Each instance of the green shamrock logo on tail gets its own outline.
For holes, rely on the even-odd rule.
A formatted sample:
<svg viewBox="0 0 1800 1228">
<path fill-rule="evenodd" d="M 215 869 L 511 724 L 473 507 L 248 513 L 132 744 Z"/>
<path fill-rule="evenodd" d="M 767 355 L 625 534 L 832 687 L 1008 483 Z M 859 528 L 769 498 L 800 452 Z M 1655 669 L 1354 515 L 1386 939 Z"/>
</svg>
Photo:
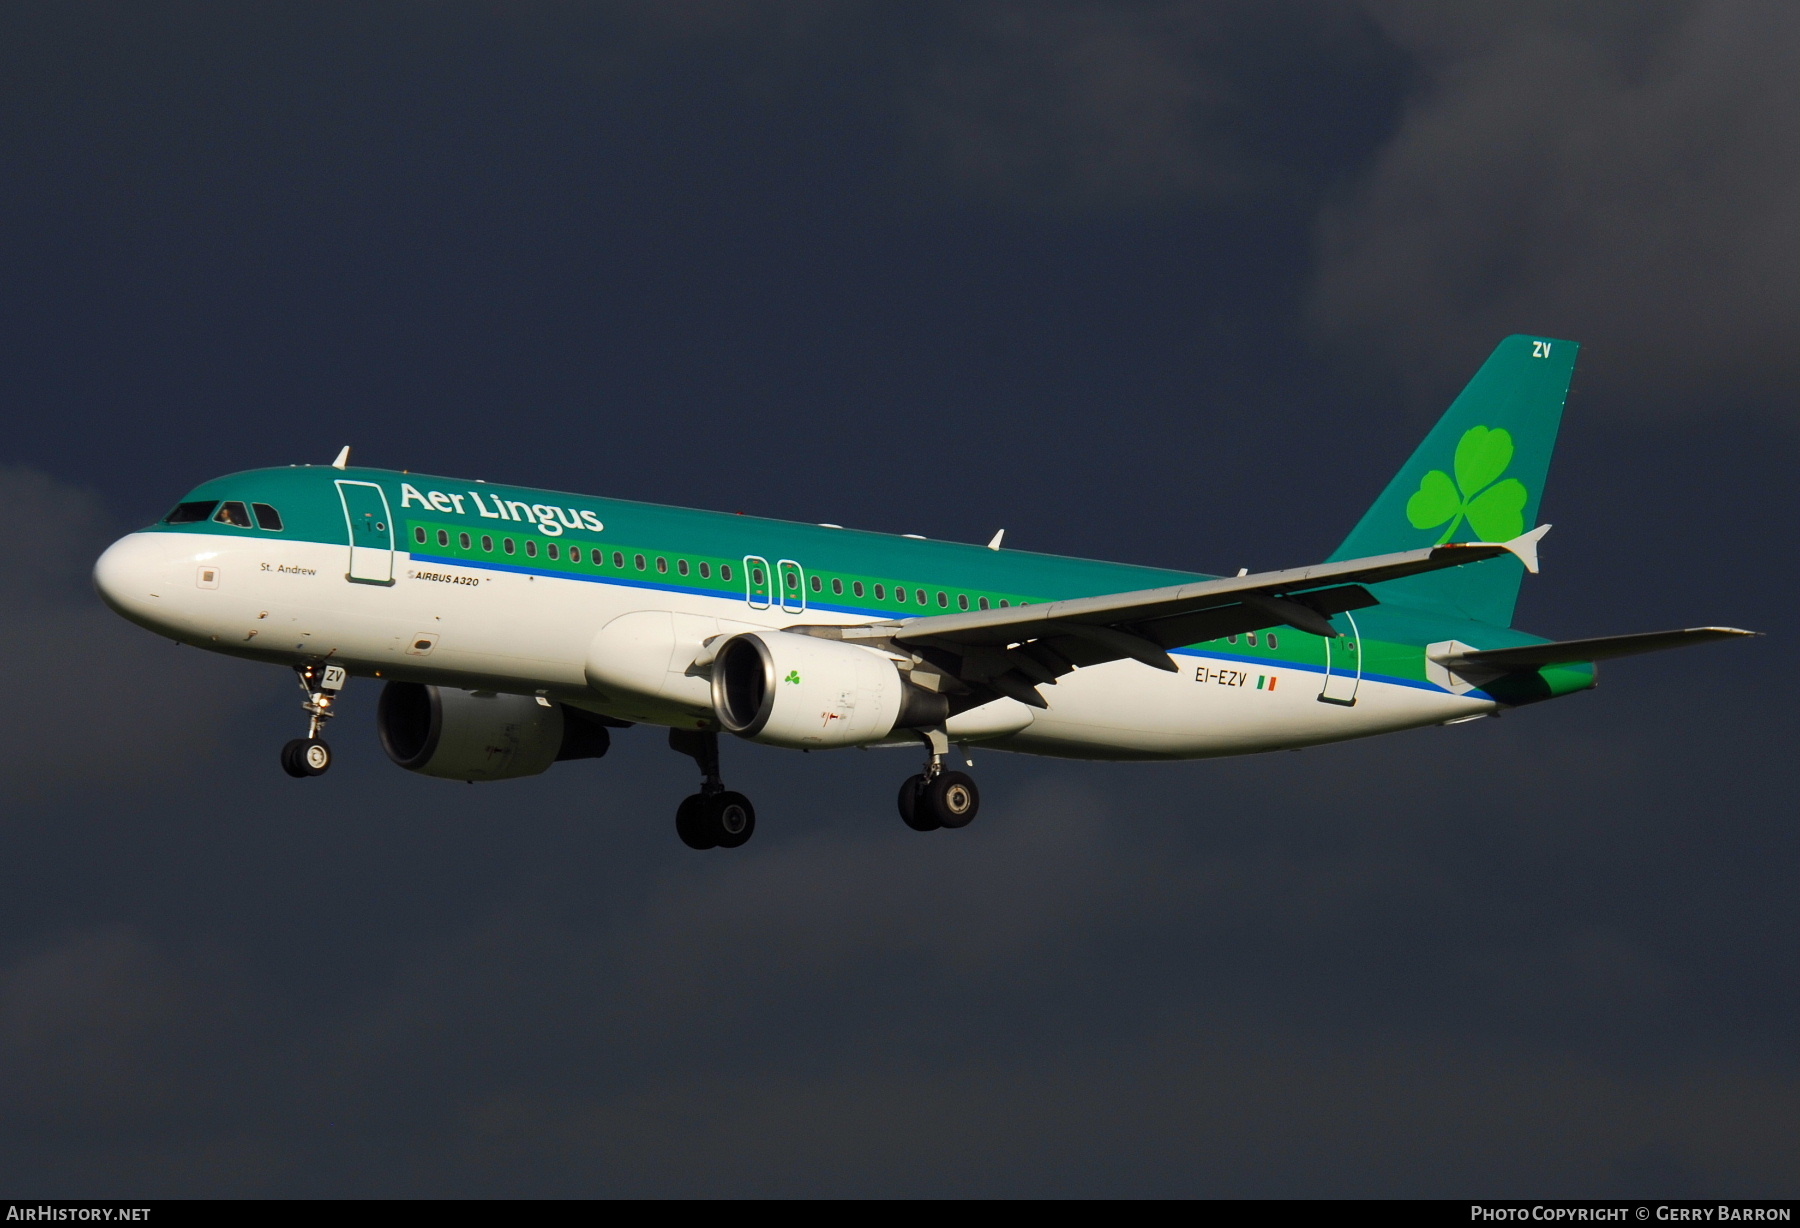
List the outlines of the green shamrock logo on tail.
<svg viewBox="0 0 1800 1228">
<path fill-rule="evenodd" d="M 1449 522 L 1436 545 L 1448 543 L 1466 518 L 1479 541 L 1506 542 L 1524 533 L 1523 510 L 1528 498 L 1527 488 L 1514 477 L 1497 482 L 1514 457 L 1514 444 L 1508 431 L 1477 425 L 1466 431 L 1457 445 L 1454 460 L 1455 479 L 1440 469 L 1428 472 L 1406 504 L 1407 519 L 1417 529 L 1430 529 Z"/>
</svg>

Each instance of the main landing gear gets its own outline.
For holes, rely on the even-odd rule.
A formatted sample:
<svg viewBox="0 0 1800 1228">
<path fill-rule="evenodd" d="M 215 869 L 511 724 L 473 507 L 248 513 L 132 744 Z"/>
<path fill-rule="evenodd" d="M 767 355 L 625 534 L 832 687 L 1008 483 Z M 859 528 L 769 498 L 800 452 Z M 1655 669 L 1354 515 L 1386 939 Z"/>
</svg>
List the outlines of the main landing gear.
<svg viewBox="0 0 1800 1228">
<path fill-rule="evenodd" d="M 694 759 L 704 777 L 700 792 L 689 796 L 679 806 L 676 819 L 677 834 L 688 847 L 698 850 L 740 847 L 750 839 L 755 829 L 755 811 L 748 798 L 739 793 L 726 790 L 720 777 L 717 732 L 670 729 L 669 741 L 670 748 Z"/>
<path fill-rule="evenodd" d="M 319 736 L 325 724 L 334 715 L 333 706 L 348 677 L 342 666 L 311 663 L 295 667 L 298 682 L 306 697 L 302 705 L 309 718 L 309 731 L 307 737 L 290 740 L 282 749 L 280 757 L 282 767 L 291 777 L 302 778 L 323 775 L 332 764 L 331 747 Z"/>
<path fill-rule="evenodd" d="M 972 778 L 964 772 L 944 769 L 943 758 L 950 748 L 946 734 L 940 729 L 920 730 L 930 749 L 924 771 L 907 779 L 901 786 L 897 800 L 900 814 L 907 826 L 917 831 L 962 828 L 974 820 L 979 808 L 979 792 Z"/>
</svg>

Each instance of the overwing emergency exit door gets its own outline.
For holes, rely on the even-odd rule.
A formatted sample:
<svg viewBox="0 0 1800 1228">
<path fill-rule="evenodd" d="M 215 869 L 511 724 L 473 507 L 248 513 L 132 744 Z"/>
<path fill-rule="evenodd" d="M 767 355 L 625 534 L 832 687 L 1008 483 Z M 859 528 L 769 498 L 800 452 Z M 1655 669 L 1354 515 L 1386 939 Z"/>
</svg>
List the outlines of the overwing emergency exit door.
<svg viewBox="0 0 1800 1228">
<path fill-rule="evenodd" d="M 780 585 L 780 601 L 782 610 L 787 613 L 796 614 L 803 613 L 806 608 L 806 601 L 803 570 L 798 563 L 791 560 L 783 560 L 778 563 L 778 577 Z"/>
<path fill-rule="evenodd" d="M 771 570 L 766 560 L 757 556 L 745 556 L 744 563 L 747 604 L 753 609 L 766 609 L 770 608 Z"/>
<path fill-rule="evenodd" d="M 349 547 L 349 569 L 345 578 L 353 582 L 387 585 L 393 584 L 394 531 L 392 519 L 385 492 L 375 483 L 337 479 L 336 484 L 345 513 Z"/>
</svg>

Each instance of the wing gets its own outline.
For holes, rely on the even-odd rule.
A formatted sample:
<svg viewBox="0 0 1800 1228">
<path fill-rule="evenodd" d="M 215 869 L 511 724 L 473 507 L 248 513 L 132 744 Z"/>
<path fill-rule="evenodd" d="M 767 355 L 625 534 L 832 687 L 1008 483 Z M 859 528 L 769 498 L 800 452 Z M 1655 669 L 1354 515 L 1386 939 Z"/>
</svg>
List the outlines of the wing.
<svg viewBox="0 0 1800 1228">
<path fill-rule="evenodd" d="M 925 661 L 941 690 L 952 695 L 952 710 L 962 710 L 1004 695 L 1039 708 L 1048 706 L 1037 690 L 1077 667 L 1130 658 L 1169 672 L 1178 669 L 1166 649 L 1268 627 L 1289 626 L 1328 638 L 1338 634 L 1329 623 L 1330 615 L 1377 604 L 1364 585 L 1514 555 L 1536 572 L 1536 545 L 1550 526 L 1543 526 L 1508 543 L 1460 543 L 1319 565 L 1109 595 L 839 627 L 795 627 L 790 630 L 860 642 L 887 642 Z"/>
</svg>

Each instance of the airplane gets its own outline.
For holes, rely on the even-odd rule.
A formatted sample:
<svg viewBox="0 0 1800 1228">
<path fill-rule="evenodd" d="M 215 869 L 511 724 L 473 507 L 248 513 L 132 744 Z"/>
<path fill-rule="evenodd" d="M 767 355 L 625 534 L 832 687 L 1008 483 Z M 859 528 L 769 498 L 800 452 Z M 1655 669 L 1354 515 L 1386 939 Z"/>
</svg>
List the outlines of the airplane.
<svg viewBox="0 0 1800 1228">
<path fill-rule="evenodd" d="M 916 831 L 964 828 L 981 800 L 973 778 L 946 765 L 953 746 L 1089 759 L 1164 760 L 1252 754 L 1474 720 L 1594 687 L 1599 660 L 1755 634 L 1716 626 L 1552 642 L 1511 626 L 1517 593 L 1550 526 L 1534 524 L 1579 347 L 1569 340 L 1518 335 L 1503 340 L 1337 550 L 1317 565 L 1225 577 L 1009 550 L 1001 532 L 981 546 L 352 466 L 346 446 L 331 464 L 255 469 L 202 482 L 161 521 L 114 542 L 95 563 L 96 588 L 116 613 L 176 642 L 294 670 L 309 731 L 282 748 L 281 766 L 297 779 L 324 774 L 334 757 L 322 734 L 351 676 L 380 680 L 378 739 L 393 763 L 421 775 L 471 783 L 534 776 L 563 761 L 604 756 L 614 729 L 666 726 L 670 748 L 695 759 L 703 783 L 677 807 L 676 834 L 692 849 L 740 848 L 755 832 L 756 809 L 720 775 L 719 733 L 795 750 L 915 746 L 926 756 L 898 793 L 900 818 Z"/>
</svg>

